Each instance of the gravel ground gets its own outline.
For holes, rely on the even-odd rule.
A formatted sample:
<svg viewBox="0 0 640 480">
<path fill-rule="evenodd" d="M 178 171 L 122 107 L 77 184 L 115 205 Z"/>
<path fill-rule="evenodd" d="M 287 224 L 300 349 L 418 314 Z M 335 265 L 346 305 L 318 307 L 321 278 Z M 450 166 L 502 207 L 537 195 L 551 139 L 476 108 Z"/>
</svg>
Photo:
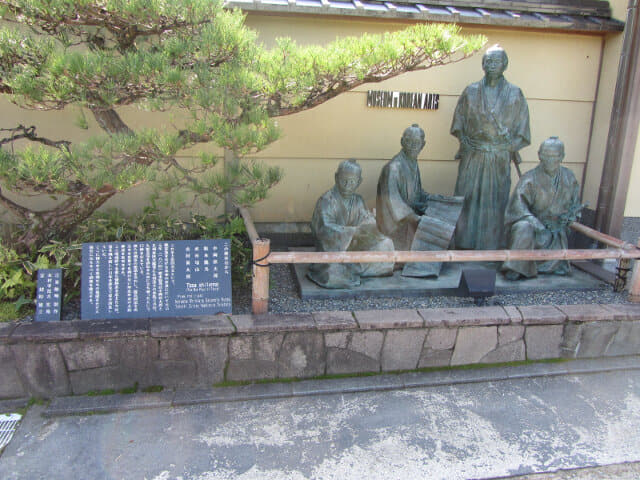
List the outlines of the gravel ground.
<svg viewBox="0 0 640 480">
<path fill-rule="evenodd" d="M 269 313 L 311 312 L 316 311 L 406 309 L 446 307 L 463 307 L 474 306 L 474 300 L 469 297 L 441 296 L 394 298 L 333 299 L 315 300 L 302 300 L 299 296 L 294 275 L 289 265 L 277 264 L 270 267 L 270 292 Z M 598 289 L 581 291 L 552 291 L 540 293 L 526 293 L 497 295 L 489 299 L 488 305 L 540 305 L 628 303 L 627 293 L 615 293 L 610 286 Z M 232 302 L 234 315 L 251 313 L 251 295 L 250 286 L 234 289 Z M 77 298 L 63 307 L 62 320 L 72 320 L 80 318 L 80 302 Z M 22 318 L 22 321 L 32 321 L 33 315 Z"/>
<path fill-rule="evenodd" d="M 437 296 L 425 297 L 385 298 L 302 300 L 298 294 L 295 280 L 289 265 L 277 264 L 270 268 L 270 293 L 269 312 L 274 313 L 309 312 L 316 311 L 395 309 L 475 306 L 474 300 L 469 297 Z M 496 295 L 489 300 L 489 305 L 539 305 L 628 303 L 627 293 L 615 293 L 610 286 L 594 290 L 578 291 L 553 291 L 541 293 L 527 293 Z M 234 293 L 233 310 L 235 314 L 250 313 L 250 292 L 244 291 Z"/>
</svg>

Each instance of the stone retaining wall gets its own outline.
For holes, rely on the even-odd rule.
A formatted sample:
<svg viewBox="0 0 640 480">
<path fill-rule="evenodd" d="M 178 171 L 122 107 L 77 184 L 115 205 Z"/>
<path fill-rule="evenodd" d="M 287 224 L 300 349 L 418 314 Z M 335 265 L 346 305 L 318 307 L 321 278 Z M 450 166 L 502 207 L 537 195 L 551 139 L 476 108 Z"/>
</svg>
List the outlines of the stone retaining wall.
<svg viewBox="0 0 640 480">
<path fill-rule="evenodd" d="M 630 355 L 640 353 L 640 305 L 619 304 L 615 305 L 591 305 L 447 308 L 420 310 L 388 310 L 280 315 L 243 315 L 188 318 L 0 324 L 0 399 L 34 396 L 47 397 L 85 393 L 98 390 L 161 385 L 166 388 L 209 386 L 224 380 L 251 380 L 405 370 L 420 368 L 544 359 Z"/>
</svg>

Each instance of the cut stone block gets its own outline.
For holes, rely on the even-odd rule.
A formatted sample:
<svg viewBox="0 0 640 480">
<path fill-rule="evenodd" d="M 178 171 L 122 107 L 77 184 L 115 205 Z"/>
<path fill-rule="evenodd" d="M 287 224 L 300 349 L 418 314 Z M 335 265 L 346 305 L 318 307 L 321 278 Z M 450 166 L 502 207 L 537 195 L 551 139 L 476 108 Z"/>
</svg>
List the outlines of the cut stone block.
<svg viewBox="0 0 640 480">
<path fill-rule="evenodd" d="M 14 322 L 9 322 L 7 323 L 0 323 L 0 343 L 6 343 L 9 338 L 11 334 L 17 326 L 18 324 Z"/>
<path fill-rule="evenodd" d="M 509 318 L 510 319 L 510 323 L 514 324 L 518 324 L 522 323 L 522 315 L 516 306 L 504 306 L 502 307 Z"/>
<path fill-rule="evenodd" d="M 436 326 L 444 324 L 449 327 L 468 326 L 495 325 L 510 324 L 510 319 L 502 307 L 468 307 L 464 308 L 442 308 L 426 310 L 419 310 L 425 321 L 425 327 Z"/>
<path fill-rule="evenodd" d="M 34 322 L 32 323 L 20 323 L 13 331 L 9 338 L 9 342 L 13 343 L 28 342 L 54 342 L 78 339 L 78 329 L 73 324 L 76 322 Z"/>
<path fill-rule="evenodd" d="M 455 344 L 458 329 L 454 328 L 431 328 L 428 332 L 426 343 L 428 347 L 434 350 L 445 350 L 452 349 Z"/>
<path fill-rule="evenodd" d="M 158 360 L 153 363 L 152 377 L 154 385 L 161 385 L 166 388 L 181 388 L 190 387 L 199 383 L 196 377 L 196 366 L 193 361 L 179 360 Z"/>
<path fill-rule="evenodd" d="M 525 333 L 526 354 L 528 360 L 535 360 L 555 358 L 559 358 L 561 353 L 560 344 L 561 346 L 563 331 L 563 325 L 542 325 L 540 326 L 527 326 Z"/>
<path fill-rule="evenodd" d="M 194 373 L 192 377 L 192 385 L 201 386 L 210 385 L 222 381 L 224 377 L 224 370 L 227 358 L 227 346 L 228 338 L 215 336 L 208 337 L 180 338 L 168 338 L 161 341 L 159 355 L 160 361 L 185 362 L 194 366 Z M 157 376 L 157 361 L 154 365 L 156 370 L 154 383 L 164 385 Z M 179 364 L 175 368 L 186 368 Z M 183 381 L 179 385 L 189 385 Z"/>
<path fill-rule="evenodd" d="M 17 398 L 24 397 L 27 393 L 23 386 L 17 371 L 13 355 L 9 346 L 4 345 L 0 345 L 0 399 Z"/>
<path fill-rule="evenodd" d="M 619 329 L 605 353 L 605 355 L 611 356 L 624 355 L 635 355 L 640 354 L 640 321 L 624 321 L 621 324 Z"/>
<path fill-rule="evenodd" d="M 355 373 L 376 372 L 380 372 L 380 363 L 378 358 L 373 358 L 363 354 L 351 350 L 345 349 L 329 348 L 327 351 L 327 374 L 344 374 Z"/>
<path fill-rule="evenodd" d="M 277 358 L 284 339 L 284 334 L 263 334 L 259 335 L 232 337 L 230 340 L 231 343 L 229 348 L 230 356 L 227 368 L 227 379 L 242 381 L 249 380 L 270 379 L 277 378 L 278 370 Z"/>
<path fill-rule="evenodd" d="M 347 348 L 350 336 L 349 332 L 329 332 L 325 334 L 325 344 L 326 348 Z"/>
<path fill-rule="evenodd" d="M 269 335 L 260 335 L 254 336 L 254 358 L 258 360 L 275 361 L 277 360 L 278 353 L 282 345 L 284 334 L 273 334 Z"/>
<path fill-rule="evenodd" d="M 445 325 L 446 309 L 438 308 L 432 308 L 428 309 L 424 309 L 418 310 L 418 314 L 422 317 L 425 327 L 444 327 Z"/>
<path fill-rule="evenodd" d="M 19 344 L 11 346 L 15 361 L 20 371 L 22 382 L 29 395 L 39 397 L 48 398 L 53 396 L 66 395 L 72 393 L 70 384 L 62 354 L 56 344 L 35 344 Z"/>
<path fill-rule="evenodd" d="M 274 379 L 277 375 L 277 364 L 275 361 L 251 360 L 242 360 L 230 359 L 227 369 L 227 374 L 226 379 L 233 381 L 243 381 L 267 379 Z"/>
<path fill-rule="evenodd" d="M 382 332 L 372 331 L 370 332 L 353 332 L 349 348 L 355 352 L 360 353 L 368 357 L 379 360 L 384 337 Z"/>
<path fill-rule="evenodd" d="M 546 305 L 542 305 L 540 306 L 519 306 L 518 308 L 522 315 L 524 325 L 531 325 L 561 324 L 564 323 L 567 317 L 564 313 L 559 310 L 554 306 Z"/>
<path fill-rule="evenodd" d="M 591 322 L 583 326 L 579 347 L 576 356 L 579 358 L 586 358 L 603 356 L 618 330 L 620 325 L 620 322 Z"/>
<path fill-rule="evenodd" d="M 152 337 L 171 337 L 180 336 L 184 337 L 205 336 L 219 336 L 231 334 L 235 332 L 234 326 L 226 315 L 215 315 L 192 317 L 166 318 L 152 319 L 150 330 Z"/>
<path fill-rule="evenodd" d="M 253 358 L 253 337 L 249 336 L 240 336 L 236 337 L 229 338 L 229 350 L 230 358 L 238 360 L 247 360 Z"/>
<path fill-rule="evenodd" d="M 70 371 L 69 376 L 72 389 L 75 395 L 83 394 L 111 389 L 116 391 L 132 387 L 137 383 L 141 386 L 148 386 L 153 383 L 149 381 L 147 385 L 142 383 L 140 378 L 134 373 L 119 366 L 114 366 L 84 370 Z M 150 372 L 145 372 L 145 378 L 151 380 Z"/>
<path fill-rule="evenodd" d="M 460 328 L 451 360 L 451 365 L 460 365 L 476 363 L 487 354 L 496 348 L 497 344 L 497 327 L 493 326 L 487 327 L 470 327 Z"/>
<path fill-rule="evenodd" d="M 525 328 L 521 325 L 508 325 L 498 327 L 498 344 L 502 345 L 517 341 L 523 338 Z"/>
<path fill-rule="evenodd" d="M 612 311 L 596 304 L 587 304 L 585 305 L 581 304 L 579 305 L 558 305 L 557 308 L 566 315 L 569 321 L 579 321 L 583 322 L 600 321 L 607 321 L 614 320 L 615 315 Z"/>
<path fill-rule="evenodd" d="M 92 341 L 77 341 L 73 342 L 60 343 L 60 348 L 64 356 L 68 370 L 71 371 L 112 366 L 116 365 L 119 361 L 120 353 L 120 344 L 116 342 Z"/>
<path fill-rule="evenodd" d="M 615 320 L 640 320 L 640 304 L 608 304 L 603 306 L 604 308 L 612 312 Z"/>
<path fill-rule="evenodd" d="M 372 310 L 368 311 L 359 311 L 353 312 L 361 329 L 382 329 L 403 328 L 422 327 L 424 322 L 418 314 L 416 310 Z"/>
<path fill-rule="evenodd" d="M 278 378 L 296 377 L 301 378 L 323 375 L 325 371 L 325 353 L 322 333 L 316 332 L 293 332 L 286 335 L 281 347 L 278 362 Z"/>
<path fill-rule="evenodd" d="M 422 353 L 418 364 L 418 368 L 436 367 L 449 366 L 453 350 L 434 350 L 427 348 L 425 348 Z"/>
<path fill-rule="evenodd" d="M 571 322 L 564 325 L 563 338 L 561 344 L 561 353 L 563 358 L 575 358 L 577 354 L 580 343 L 582 332 L 584 325 L 583 323 L 575 323 Z"/>
<path fill-rule="evenodd" d="M 426 330 L 422 329 L 403 329 L 401 330 L 390 330 L 386 332 L 381 360 L 381 365 L 382 371 L 405 370 L 414 369 L 417 367 L 423 347 L 426 334 Z"/>
<path fill-rule="evenodd" d="M 324 312 L 313 312 L 312 314 L 317 330 L 335 330 L 354 329 L 358 327 L 358 326 L 351 311 L 328 311 Z"/>
<path fill-rule="evenodd" d="M 231 317 L 231 321 L 235 326 L 238 333 L 282 332 L 289 331 L 294 331 L 315 330 L 315 322 L 311 314 L 263 314 L 261 315 L 236 315 Z"/>
<path fill-rule="evenodd" d="M 103 341 L 110 342 L 119 343 L 121 347 L 120 352 L 120 359 L 118 368 L 122 369 L 124 378 L 128 377 L 133 380 L 131 384 L 137 382 L 143 387 L 154 385 L 151 369 L 153 361 L 159 357 L 158 347 L 158 341 L 149 337 L 130 337 L 128 338 L 117 338 Z"/>
<path fill-rule="evenodd" d="M 79 339 L 101 339 L 127 337 L 146 336 L 149 334 L 149 318 L 137 318 L 135 319 L 118 319 L 96 320 L 84 320 L 69 322 L 60 322 L 63 323 L 72 323 L 79 333 Z"/>
<path fill-rule="evenodd" d="M 480 361 L 482 363 L 498 363 L 505 362 L 522 361 L 526 359 L 525 345 L 523 340 L 518 340 L 510 343 L 503 344 L 499 346 L 494 350 L 483 357 Z"/>
</svg>

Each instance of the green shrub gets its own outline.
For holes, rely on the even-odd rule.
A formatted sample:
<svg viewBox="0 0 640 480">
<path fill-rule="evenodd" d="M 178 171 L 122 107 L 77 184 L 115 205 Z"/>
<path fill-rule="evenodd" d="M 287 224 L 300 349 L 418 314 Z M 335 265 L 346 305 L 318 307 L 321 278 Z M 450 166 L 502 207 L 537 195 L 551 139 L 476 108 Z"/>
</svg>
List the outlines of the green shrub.
<svg viewBox="0 0 640 480">
<path fill-rule="evenodd" d="M 190 220 L 186 221 L 172 215 L 162 215 L 155 206 L 145 207 L 142 213 L 128 217 L 118 210 L 111 210 L 107 212 L 96 214 L 76 230 L 73 238 L 76 243 L 120 241 L 155 241 L 178 240 L 218 239 L 227 238 L 231 241 L 232 280 L 235 285 L 242 286 L 248 284 L 250 274 L 246 267 L 251 257 L 251 251 L 243 220 L 239 217 L 228 217 L 222 216 L 215 219 L 195 214 Z"/>
<path fill-rule="evenodd" d="M 141 214 L 128 217 L 118 210 L 113 210 L 103 213 L 98 213 L 77 228 L 69 242 L 64 242 L 53 240 L 33 254 L 20 254 L 0 243 L 0 302 L 14 302 L 17 313 L 22 306 L 34 303 L 37 270 L 48 268 L 59 268 L 63 270 L 64 303 L 80 295 L 81 263 L 82 243 L 104 242 L 185 240 L 229 238 L 231 243 L 232 281 L 235 286 L 244 286 L 248 284 L 250 274 L 247 265 L 252 255 L 243 221 L 238 217 L 220 217 L 216 220 L 195 214 L 189 221 L 183 221 L 177 217 L 161 214 L 156 207 L 146 207 Z"/>
<path fill-rule="evenodd" d="M 25 255 L 19 255 L 12 249 L 0 243 L 0 299 L 4 301 L 11 300 L 16 300 L 22 297 L 32 297 L 35 289 L 35 284 L 31 275 L 27 273 L 24 267 L 24 263 L 27 259 Z"/>
<path fill-rule="evenodd" d="M 80 273 L 80 258 L 81 246 L 54 241 L 44 246 L 32 255 L 26 254 L 19 254 L 0 243 L 0 302 L 13 301 L 17 312 L 25 305 L 32 304 L 35 295 L 36 281 L 36 272 L 41 269 L 58 268 L 63 270 L 64 297 L 62 301 L 66 302 L 79 295 Z"/>
</svg>

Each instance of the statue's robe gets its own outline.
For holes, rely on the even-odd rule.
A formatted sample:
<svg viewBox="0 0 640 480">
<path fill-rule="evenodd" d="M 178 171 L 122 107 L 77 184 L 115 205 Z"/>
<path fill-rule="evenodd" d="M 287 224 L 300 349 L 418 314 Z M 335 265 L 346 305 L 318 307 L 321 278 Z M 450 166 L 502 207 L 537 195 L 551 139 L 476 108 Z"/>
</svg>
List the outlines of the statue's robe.
<svg viewBox="0 0 640 480">
<path fill-rule="evenodd" d="M 363 198 L 356 193 L 345 199 L 335 186 L 318 199 L 312 218 L 311 227 L 318 251 L 393 251 L 393 242 L 378 231 L 375 218 L 367 208 Z M 366 277 L 392 275 L 394 263 L 383 263 L 343 264 L 338 263 L 328 264 L 311 264 L 307 274 L 310 279 L 319 285 L 326 288 L 350 288 L 360 285 L 360 277 Z"/>
<path fill-rule="evenodd" d="M 544 171 L 542 164 L 535 168 L 524 174 L 518 183 L 510 199 L 505 216 L 505 229 L 508 233 L 509 249 L 518 250 L 541 249 L 566 249 L 568 245 L 568 227 L 561 217 L 579 206 L 579 186 L 573 172 L 561 166 L 553 178 Z M 503 262 L 502 271 L 515 271 L 528 278 L 535 277 L 539 273 L 566 274 L 570 272 L 569 262 L 563 260 L 551 260 L 543 262 L 525 261 L 513 261 Z M 531 220 L 535 217 L 548 228 L 543 232 L 536 234 Z"/>
<path fill-rule="evenodd" d="M 456 248 L 484 250 L 500 249 L 504 244 L 504 213 L 509 197 L 511 183 L 510 176 L 510 164 L 512 157 L 523 147 L 530 144 L 530 132 L 528 107 L 521 89 L 502 78 L 498 81 L 495 105 L 491 105 L 487 98 L 485 79 L 467 86 L 457 102 L 450 133 L 460 140 L 460 148 L 455 158 L 460 161 L 454 195 L 465 197 L 463 209 L 457 225 L 455 241 Z"/>
<path fill-rule="evenodd" d="M 429 195 L 422 190 L 420 174 L 417 162 L 409 159 L 402 150 L 388 163 L 384 166 L 380 175 L 377 188 L 376 217 L 378 227 L 382 233 L 392 239 L 395 249 L 399 251 L 409 251 L 419 223 L 410 217 L 412 213 L 419 215 L 423 214 Z"/>
</svg>

